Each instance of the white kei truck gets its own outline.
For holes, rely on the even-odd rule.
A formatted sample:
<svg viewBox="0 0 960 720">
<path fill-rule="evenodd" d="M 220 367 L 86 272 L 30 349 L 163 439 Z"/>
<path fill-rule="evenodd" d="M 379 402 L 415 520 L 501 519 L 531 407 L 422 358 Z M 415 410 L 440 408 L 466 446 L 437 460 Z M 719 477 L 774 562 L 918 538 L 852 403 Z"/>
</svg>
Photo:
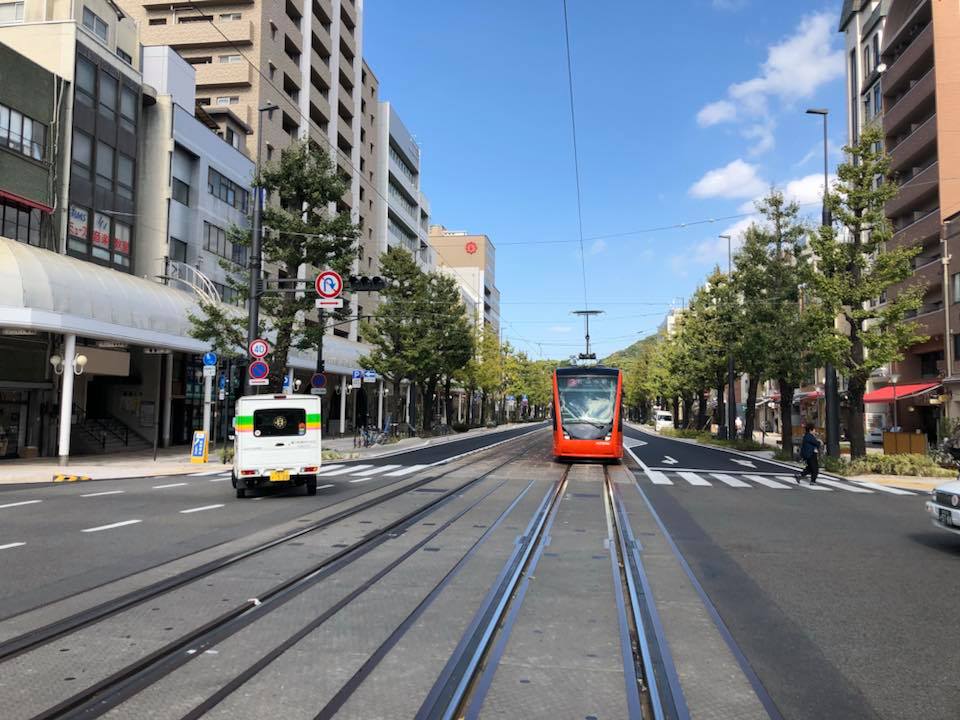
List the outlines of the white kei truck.
<svg viewBox="0 0 960 720">
<path fill-rule="evenodd" d="M 309 496 L 317 493 L 317 474 L 321 466 L 321 398 L 315 395 L 263 394 L 245 396 L 238 399 L 233 423 L 234 433 L 234 453 L 232 479 L 237 498 L 245 498 L 248 490 L 268 487 L 305 485 Z"/>
</svg>

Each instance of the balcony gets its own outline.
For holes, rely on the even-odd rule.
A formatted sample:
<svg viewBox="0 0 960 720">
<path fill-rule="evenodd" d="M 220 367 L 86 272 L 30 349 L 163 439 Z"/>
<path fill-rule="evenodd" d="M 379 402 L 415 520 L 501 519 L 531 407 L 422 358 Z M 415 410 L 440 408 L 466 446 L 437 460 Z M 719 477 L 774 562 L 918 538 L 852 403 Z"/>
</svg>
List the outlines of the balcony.
<svg viewBox="0 0 960 720">
<path fill-rule="evenodd" d="M 232 45 L 250 45 L 253 41 L 253 22 L 244 20 L 220 22 L 215 20 L 180 23 L 170 26 L 141 26 L 141 44 L 146 45 L 169 45 L 175 48 L 212 47 L 228 47 Z"/>
<path fill-rule="evenodd" d="M 929 239 L 940 236 L 940 218 L 939 207 L 916 221 L 909 224 L 894 233 L 893 237 L 888 244 L 890 248 L 906 247 L 926 244 Z"/>
<path fill-rule="evenodd" d="M 935 150 L 937 139 L 937 117 L 935 113 L 916 128 L 890 150 L 891 164 L 891 172 L 897 173 L 902 172 L 914 165 L 921 158 L 930 156 Z"/>
<path fill-rule="evenodd" d="M 935 162 L 900 186 L 898 194 L 886 204 L 885 212 L 888 217 L 897 217 L 918 206 L 925 200 L 938 193 L 939 163 Z"/>
<path fill-rule="evenodd" d="M 890 104 L 889 95 L 885 95 L 885 110 L 883 127 L 886 135 L 897 135 L 902 133 L 906 125 L 917 117 L 925 117 L 935 111 L 935 92 L 936 86 L 935 69 L 931 69 L 910 88 L 902 97 Z"/>
<path fill-rule="evenodd" d="M 919 76 L 934 65 L 933 50 L 933 24 L 929 23 L 924 29 L 912 42 L 900 56 L 888 67 L 883 79 L 885 94 L 895 94 L 900 92 L 911 78 Z"/>
<path fill-rule="evenodd" d="M 212 6 L 222 8 L 224 4 L 223 0 L 192 0 L 188 3 L 180 2 L 171 2 L 171 0 L 143 0 L 140 4 L 146 9 L 169 10 L 171 6 L 177 9 L 183 8 L 188 9 L 194 6 L 201 7 L 207 7 Z M 230 0 L 230 6 L 239 5 L 252 5 L 255 0 Z"/>
<path fill-rule="evenodd" d="M 339 114 L 346 120 L 351 123 L 355 113 L 355 108 L 352 96 L 341 84 L 339 95 L 339 102 L 342 107 L 339 110 Z"/>
<path fill-rule="evenodd" d="M 215 88 L 229 86 L 250 86 L 252 82 L 252 66 L 246 62 L 237 63 L 208 63 L 195 66 L 197 88 Z"/>
<path fill-rule="evenodd" d="M 331 53 L 331 39 L 329 33 L 321 26 L 315 23 L 311 37 L 311 44 L 315 57 L 314 62 L 318 62 L 324 67 L 329 69 L 329 61 Z"/>
<path fill-rule="evenodd" d="M 911 285 L 923 285 L 929 290 L 936 288 L 940 288 L 942 284 L 942 271 L 943 265 L 939 256 L 931 261 L 927 261 L 915 269 L 911 277 L 907 282 Z"/>
<path fill-rule="evenodd" d="M 352 34 L 353 33 L 341 32 L 340 37 L 340 51 L 347 63 L 352 66 L 357 55 L 356 48 L 356 42 Z"/>
</svg>

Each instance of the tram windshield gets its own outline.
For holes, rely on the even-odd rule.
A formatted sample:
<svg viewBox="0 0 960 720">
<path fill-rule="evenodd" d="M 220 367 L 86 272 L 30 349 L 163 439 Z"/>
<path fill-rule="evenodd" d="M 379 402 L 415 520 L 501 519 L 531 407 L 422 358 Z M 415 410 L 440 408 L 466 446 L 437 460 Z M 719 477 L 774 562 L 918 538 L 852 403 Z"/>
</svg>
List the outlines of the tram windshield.
<svg viewBox="0 0 960 720">
<path fill-rule="evenodd" d="M 564 424 L 581 423 L 597 426 L 608 426 L 613 423 L 615 409 L 617 380 L 616 376 L 586 375 L 582 376 L 561 376 L 558 389 L 561 409 L 561 419 Z"/>
</svg>

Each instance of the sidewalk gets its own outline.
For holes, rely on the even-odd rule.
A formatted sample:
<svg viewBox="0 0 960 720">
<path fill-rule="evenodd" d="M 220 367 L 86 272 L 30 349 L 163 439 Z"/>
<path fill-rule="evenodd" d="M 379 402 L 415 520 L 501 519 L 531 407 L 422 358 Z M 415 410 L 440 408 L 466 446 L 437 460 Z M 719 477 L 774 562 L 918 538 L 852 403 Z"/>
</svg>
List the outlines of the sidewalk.
<svg viewBox="0 0 960 720">
<path fill-rule="evenodd" d="M 220 445 L 212 451 L 207 464 L 191 464 L 188 446 L 161 449 L 155 462 L 152 450 L 133 453 L 121 453 L 99 456 L 83 456 L 72 458 L 68 466 L 60 466 L 56 458 L 41 458 L 26 460 L 0 461 L 0 485 L 10 484 L 51 482 L 55 476 L 61 474 L 93 479 L 105 479 L 184 475 L 199 472 L 222 472 L 231 470 L 232 465 L 219 463 Z M 531 423 L 501 425 L 495 428 L 474 429 L 465 433 L 453 433 L 447 436 L 427 438 L 412 437 L 395 443 L 367 448 L 353 448 L 353 438 L 339 438 L 321 441 L 324 450 L 332 450 L 349 458 L 374 459 L 428 446 L 442 444 L 468 437 L 474 437 L 499 432 Z"/>
</svg>

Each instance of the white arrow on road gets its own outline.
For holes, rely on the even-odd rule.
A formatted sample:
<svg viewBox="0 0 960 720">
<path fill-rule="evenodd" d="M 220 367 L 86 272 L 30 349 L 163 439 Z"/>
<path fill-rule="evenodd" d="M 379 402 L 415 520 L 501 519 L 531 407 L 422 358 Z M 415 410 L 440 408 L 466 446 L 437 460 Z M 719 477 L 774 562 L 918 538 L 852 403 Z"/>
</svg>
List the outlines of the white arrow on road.
<svg viewBox="0 0 960 720">
<path fill-rule="evenodd" d="M 645 441 L 632 438 L 625 437 L 623 441 L 624 447 L 628 448 L 632 448 L 646 446 L 648 443 Z"/>
<path fill-rule="evenodd" d="M 678 460 L 675 459 L 669 456 L 665 456 L 663 462 L 665 464 L 671 465 L 675 465 L 678 464 Z"/>
<path fill-rule="evenodd" d="M 740 464 L 744 466 L 756 469 L 755 465 L 752 461 L 739 459 L 732 459 L 733 462 Z"/>
</svg>

